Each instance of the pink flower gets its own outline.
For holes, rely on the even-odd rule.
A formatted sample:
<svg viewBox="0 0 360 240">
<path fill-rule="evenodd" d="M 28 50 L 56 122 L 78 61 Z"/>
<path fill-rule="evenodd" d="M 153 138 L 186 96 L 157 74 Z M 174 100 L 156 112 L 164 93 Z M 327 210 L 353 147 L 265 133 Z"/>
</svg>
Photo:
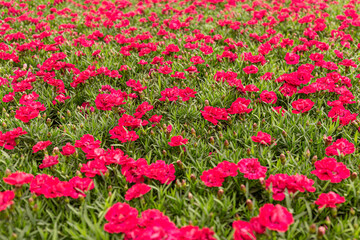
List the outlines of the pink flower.
<svg viewBox="0 0 360 240">
<path fill-rule="evenodd" d="M 317 200 L 316 199 L 315 204 L 319 205 L 319 209 L 324 207 L 327 208 L 336 208 L 336 204 L 340 204 L 345 202 L 345 198 L 331 191 L 328 193 L 321 193 Z"/>
<path fill-rule="evenodd" d="M 269 189 L 271 187 L 273 195 L 273 199 L 277 201 L 281 201 L 285 199 L 285 190 L 287 189 L 289 193 L 302 192 L 308 191 L 309 192 L 315 192 L 316 188 L 312 186 L 314 184 L 314 180 L 310 179 L 309 180 L 306 176 L 297 174 L 295 175 L 279 174 L 275 174 L 277 175 L 270 175 L 266 181 L 266 188 Z"/>
<path fill-rule="evenodd" d="M 82 172 L 88 177 L 94 177 L 97 175 L 104 175 L 108 170 L 106 167 L 104 162 L 99 160 L 92 160 L 94 161 L 89 161 L 85 164 L 83 164 L 80 170 Z"/>
<path fill-rule="evenodd" d="M 125 200 L 128 201 L 132 200 L 132 199 L 140 197 L 144 195 L 151 190 L 151 187 L 143 183 L 137 183 L 129 189 L 127 191 L 125 195 Z"/>
<path fill-rule="evenodd" d="M 299 63 L 300 56 L 295 53 L 286 53 L 286 55 L 284 59 L 285 59 L 286 63 L 290 65 L 294 65 Z"/>
<path fill-rule="evenodd" d="M 138 211 L 134 208 L 130 207 L 127 203 L 120 203 L 120 202 L 115 204 L 111 207 L 109 209 L 105 215 L 105 219 L 110 222 L 104 225 L 104 229 L 106 232 L 113 233 L 124 233 L 129 232 L 135 228 L 138 222 Z"/>
<path fill-rule="evenodd" d="M 228 114 L 226 110 L 222 108 L 213 107 L 209 106 L 205 106 L 203 111 L 199 111 L 201 112 L 203 117 L 208 121 L 209 121 L 215 125 L 219 124 L 218 123 L 218 120 L 228 120 Z"/>
<path fill-rule="evenodd" d="M 186 139 L 181 136 L 174 136 L 172 137 L 170 142 L 168 142 L 169 145 L 173 147 L 178 146 L 184 145 L 188 143 L 188 139 Z"/>
<path fill-rule="evenodd" d="M 3 211 L 8 207 L 14 203 L 12 200 L 15 198 L 15 195 L 13 191 L 7 190 L 6 191 L 0 192 L 0 211 Z"/>
<path fill-rule="evenodd" d="M 335 158 L 329 158 L 325 157 L 324 159 L 315 162 L 315 166 L 316 170 L 313 170 L 311 173 L 315 175 L 321 180 L 330 180 L 331 183 L 340 183 L 343 179 L 347 179 L 350 175 L 350 171 L 346 166 L 346 165 L 341 162 L 337 162 Z"/>
<path fill-rule="evenodd" d="M 225 177 L 222 174 L 218 169 L 209 169 L 211 170 L 204 171 L 200 177 L 200 178 L 204 183 L 207 187 L 221 187 Z"/>
<path fill-rule="evenodd" d="M 18 110 L 16 110 L 15 118 L 20 120 L 25 123 L 27 123 L 32 119 L 36 118 L 39 114 L 39 112 L 38 110 L 33 108 L 34 107 L 26 106 L 22 106 L 21 108 L 20 106 Z"/>
<path fill-rule="evenodd" d="M 241 220 L 233 222 L 233 226 L 232 224 L 234 231 L 234 240 L 255 240 L 256 238 L 254 234 L 254 232 L 250 223 L 248 222 L 242 221 Z"/>
<path fill-rule="evenodd" d="M 303 113 L 308 112 L 312 108 L 315 103 L 309 99 L 300 99 L 295 101 L 292 103 L 292 107 L 295 109 L 292 112 L 295 114 Z"/>
<path fill-rule="evenodd" d="M 237 164 L 237 166 L 240 172 L 243 173 L 245 178 L 250 179 L 256 179 L 265 178 L 266 176 L 267 168 L 263 166 L 260 165 L 260 163 L 257 158 L 250 158 L 248 159 L 244 159 L 240 160 Z"/>
<path fill-rule="evenodd" d="M 328 156 L 337 156 L 341 155 L 346 156 L 344 155 L 352 154 L 355 150 L 354 144 L 348 141 L 347 139 L 342 138 L 337 140 L 334 143 L 325 149 L 325 154 Z"/>
<path fill-rule="evenodd" d="M 58 157 L 57 155 L 55 156 L 51 156 L 47 155 L 49 156 L 45 156 L 41 165 L 39 165 L 40 170 L 41 169 L 45 168 L 50 167 L 59 163 Z"/>
<path fill-rule="evenodd" d="M 81 178 L 77 176 L 69 180 L 69 182 L 72 186 L 76 193 L 74 196 L 77 197 L 79 196 L 86 197 L 85 192 L 86 192 L 94 188 L 94 183 L 92 179 L 88 178 Z"/>
<path fill-rule="evenodd" d="M 67 156 L 71 155 L 75 153 L 76 149 L 75 147 L 70 144 L 72 143 L 66 143 L 66 145 L 62 147 L 62 151 L 61 153 L 62 155 Z"/>
<path fill-rule="evenodd" d="M 3 178 L 4 182 L 10 185 L 14 185 L 17 187 L 19 187 L 23 185 L 23 184 L 27 184 L 31 182 L 34 177 L 32 174 L 30 174 L 23 172 L 16 172 L 14 173 L 13 173 L 8 176 Z"/>
<path fill-rule="evenodd" d="M 253 142 L 255 142 L 265 145 L 270 145 L 272 144 L 272 140 L 275 140 L 273 139 L 272 139 L 271 135 L 260 131 L 257 134 L 257 136 L 252 136 L 251 138 Z M 275 144 L 276 146 L 276 143 Z"/>
<path fill-rule="evenodd" d="M 259 222 L 268 229 L 280 232 L 286 232 L 288 229 L 290 225 L 294 223 L 294 220 L 292 214 L 284 207 L 278 204 L 274 206 L 273 204 L 265 204 L 264 206 L 260 208 L 259 213 Z"/>
<path fill-rule="evenodd" d="M 249 66 L 248 66 L 244 68 L 243 67 L 243 71 L 247 74 L 254 74 L 258 72 L 258 68 L 256 66 L 252 65 L 251 65 Z"/>
<path fill-rule="evenodd" d="M 33 149 L 33 153 L 35 153 L 42 150 L 47 149 L 45 148 L 52 144 L 52 142 L 50 141 L 40 141 L 34 145 L 32 149 Z"/>
<path fill-rule="evenodd" d="M 277 96 L 275 92 L 271 91 L 270 92 L 266 90 L 265 90 L 260 94 L 260 98 L 262 102 L 266 103 L 275 104 L 277 101 Z"/>
</svg>

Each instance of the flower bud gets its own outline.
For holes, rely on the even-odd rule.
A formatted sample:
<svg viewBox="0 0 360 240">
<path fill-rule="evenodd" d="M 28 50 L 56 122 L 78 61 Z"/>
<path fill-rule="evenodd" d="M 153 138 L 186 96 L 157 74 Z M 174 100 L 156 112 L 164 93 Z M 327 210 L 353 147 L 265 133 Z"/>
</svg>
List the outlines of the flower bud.
<svg viewBox="0 0 360 240">
<path fill-rule="evenodd" d="M 81 177 L 82 179 L 82 175 L 80 171 L 78 169 L 76 172 L 76 176 Z"/>
<path fill-rule="evenodd" d="M 317 231 L 316 227 L 317 229 L 316 224 L 315 225 L 314 223 L 310 225 L 309 228 L 309 232 L 312 234 L 316 233 L 316 229 Z"/>
<path fill-rule="evenodd" d="M 214 142 L 214 138 L 212 137 L 210 137 L 210 142 L 213 146 Z"/>
<path fill-rule="evenodd" d="M 223 189 L 219 189 L 217 195 L 218 198 L 221 199 L 224 193 L 224 190 Z"/>
<path fill-rule="evenodd" d="M 358 176 L 356 172 L 353 172 L 350 177 L 353 182 L 357 177 Z"/>
<path fill-rule="evenodd" d="M 46 123 L 49 127 L 51 124 L 51 119 L 49 118 L 47 118 Z"/>
<path fill-rule="evenodd" d="M 286 158 L 284 154 L 280 154 L 280 159 L 282 164 L 285 164 L 286 160 Z"/>
<path fill-rule="evenodd" d="M 242 184 L 240 186 L 240 191 L 244 193 L 246 193 L 246 186 Z"/>
<path fill-rule="evenodd" d="M 196 180 L 196 176 L 193 174 L 191 174 L 190 177 L 192 181 L 195 181 Z"/>
<path fill-rule="evenodd" d="M 331 224 L 331 221 L 328 215 L 325 220 L 325 223 L 329 228 Z M 323 209 L 323 208 L 322 207 L 322 209 Z"/>
<path fill-rule="evenodd" d="M 318 159 L 317 155 L 314 155 L 312 158 L 311 162 L 312 162 L 313 165 Z"/>
<path fill-rule="evenodd" d="M 350 210 L 350 214 L 354 216 L 356 213 L 354 209 L 352 207 Z"/>
<path fill-rule="evenodd" d="M 324 236 L 326 231 L 325 227 L 321 226 L 318 228 L 318 234 L 317 234 L 319 239 L 320 239 Z"/>
<path fill-rule="evenodd" d="M 224 146 L 226 149 L 229 148 L 229 144 L 228 140 L 225 140 L 224 145 Z"/>
<path fill-rule="evenodd" d="M 305 157 L 308 158 L 309 158 L 311 154 L 308 148 L 305 152 Z"/>
<path fill-rule="evenodd" d="M 181 188 L 182 186 L 182 185 L 179 179 L 177 179 L 175 185 L 176 183 L 176 186 L 177 188 Z"/>
<path fill-rule="evenodd" d="M 219 132 L 219 138 L 222 139 L 223 139 L 223 136 L 222 132 Z"/>
<path fill-rule="evenodd" d="M 60 154 L 60 151 L 58 147 L 55 147 L 52 152 L 52 155 L 55 155 Z"/>
<path fill-rule="evenodd" d="M 205 100 L 205 106 L 209 106 L 210 105 L 208 100 Z"/>
<path fill-rule="evenodd" d="M 165 157 L 167 154 L 166 150 L 163 150 L 162 153 Z"/>
<path fill-rule="evenodd" d="M 285 137 L 287 137 L 287 132 L 286 131 L 282 131 L 282 135 Z"/>
<path fill-rule="evenodd" d="M 191 129 L 191 134 L 194 136 L 196 136 L 196 132 L 194 128 Z"/>
<path fill-rule="evenodd" d="M 183 169 L 183 164 L 181 160 L 177 160 L 177 162 L 176 162 L 179 168 L 182 169 Z"/>
<path fill-rule="evenodd" d="M 253 209 L 253 203 L 251 199 L 247 199 L 246 201 L 246 205 L 249 211 L 252 211 Z"/>
<path fill-rule="evenodd" d="M 9 176 L 11 174 L 11 170 L 10 169 L 6 169 L 5 172 L 5 177 Z"/>
<path fill-rule="evenodd" d="M 255 122 L 253 125 L 253 130 L 256 130 L 257 128 L 257 124 Z"/>
<path fill-rule="evenodd" d="M 251 153 L 251 149 L 249 147 L 247 150 L 247 155 L 249 155 L 250 157 Z"/>
<path fill-rule="evenodd" d="M 188 198 L 189 200 L 193 199 L 193 195 L 189 192 L 188 194 Z"/>
</svg>

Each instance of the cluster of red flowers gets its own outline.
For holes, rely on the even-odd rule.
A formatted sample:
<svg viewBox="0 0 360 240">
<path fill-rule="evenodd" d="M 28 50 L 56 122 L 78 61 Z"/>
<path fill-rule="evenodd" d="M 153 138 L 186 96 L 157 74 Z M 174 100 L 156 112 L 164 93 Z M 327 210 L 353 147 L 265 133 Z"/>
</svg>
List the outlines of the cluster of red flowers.
<svg viewBox="0 0 360 240">
<path fill-rule="evenodd" d="M 245 178 L 250 179 L 256 179 L 265 178 L 267 169 L 266 167 L 260 165 L 259 160 L 254 158 L 252 159 L 243 159 L 238 162 L 238 164 L 227 162 L 229 161 L 224 161 L 220 163 L 214 168 L 203 172 L 201 178 L 205 185 L 209 187 L 221 187 L 226 177 L 234 177 L 238 175 L 238 170 L 243 173 Z"/>
<path fill-rule="evenodd" d="M 189 239 L 208 240 L 215 240 L 214 233 L 213 231 L 207 228 L 199 229 L 201 228 L 192 225 L 186 226 L 179 229 L 175 225 L 170 219 L 157 209 L 149 209 L 141 212 L 141 217 L 138 217 L 138 211 L 127 204 L 118 202 L 111 207 L 106 213 L 105 218 L 108 222 L 104 227 L 105 231 L 112 233 L 123 233 L 126 239 L 139 239 L 143 240 L 155 238 L 156 239 L 181 240 Z"/>
<path fill-rule="evenodd" d="M 235 230 L 234 236 L 234 240 L 245 240 L 256 239 L 255 234 L 264 234 L 267 229 L 280 232 L 286 232 L 290 225 L 294 223 L 294 219 L 292 214 L 284 207 L 278 204 L 274 206 L 273 204 L 266 204 L 259 209 L 259 215 L 250 219 L 250 222 L 241 221 L 241 220 L 233 222 L 233 227 Z"/>
<path fill-rule="evenodd" d="M 195 170 L 206 187 L 221 187 L 239 175 L 249 185 L 261 185 L 274 201 L 280 201 L 303 192 L 316 192 L 315 182 L 342 183 L 356 175 L 345 157 L 356 152 L 357 136 L 352 140 L 349 134 L 334 134 L 335 127 L 339 131 L 356 126 L 359 130 L 357 91 L 358 65 L 350 51 L 357 52 L 360 48 L 354 35 L 360 23 L 356 0 L 347 2 L 322 0 L 276 0 L 272 1 L 220 0 L 189 1 L 151 0 L 132 2 L 125 0 L 56 0 L 43 4 L 31 1 L 0 1 L 0 74 L 1 101 L 3 107 L 0 136 L 1 155 L 9 159 L 9 168 L 27 165 L 33 170 L 6 173 L 2 181 L 16 189 L 0 192 L 0 212 L 14 204 L 17 191 L 25 184 L 30 184 L 30 193 L 47 198 L 69 197 L 82 198 L 95 187 L 94 178 L 107 177 L 119 170 L 126 183 L 125 201 L 149 197 L 154 183 L 178 186 L 187 166 L 192 180 L 196 183 Z M 105 232 L 123 234 L 125 239 L 167 239 L 198 240 L 215 239 L 213 230 L 190 225 L 179 228 L 165 215 L 157 209 L 148 209 L 139 214 L 137 210 L 126 203 L 116 203 L 106 213 Z M 332 122 L 331 128 L 323 128 L 334 137 L 325 137 L 325 147 L 316 149 L 321 161 L 314 155 L 310 172 L 292 175 L 272 170 L 273 153 L 287 151 L 288 141 L 298 142 L 295 135 L 286 139 L 287 133 L 277 134 L 281 124 L 289 119 L 306 119 L 308 126 L 316 113 L 317 126 Z M 177 158 L 175 166 L 166 156 L 181 158 L 193 157 L 191 150 L 203 144 L 201 135 L 219 134 L 215 131 L 233 132 L 242 147 L 250 141 L 247 152 L 249 158 L 243 158 L 236 163 L 225 155 L 210 167 L 190 166 L 190 160 L 184 164 Z M 286 232 L 295 219 L 285 207 L 264 202 L 257 216 L 247 221 L 233 221 L 235 240 L 254 239 L 268 230 Z M 335 208 L 346 199 L 335 192 L 318 193 L 315 203 L 320 208 Z M 118 123 L 104 124 L 101 141 L 91 135 L 88 126 L 89 122 L 113 118 Z M 35 174 L 31 164 L 11 165 L 18 153 L 22 160 L 26 153 L 41 174 Z M 69 160 L 77 163 L 80 171 L 72 174 L 62 172 Z M 162 140 L 164 160 L 151 159 L 159 144 L 152 142 Z M 230 128 L 240 122 L 249 133 L 245 139 Z M 342 15 L 333 16 L 329 13 L 332 6 L 343 5 Z M 186 134 L 188 125 L 201 126 L 200 136 L 191 130 L 192 137 Z M 296 24 L 294 35 L 284 31 L 283 24 L 290 28 Z M 211 142 L 206 152 L 213 151 L 217 146 Z M 189 116 L 200 125 L 183 121 Z M 253 133 L 247 130 L 249 121 L 253 126 Z M 7 151 L 16 149 L 15 155 L 8 156 Z M 36 134 L 44 129 L 47 134 Z M 228 149 L 230 138 L 224 144 Z M 276 116 L 264 116 L 270 112 Z M 67 138 L 63 143 L 59 136 Z M 307 161 L 310 154 L 304 153 Z M 184 129 L 178 126 L 184 122 Z"/>
</svg>

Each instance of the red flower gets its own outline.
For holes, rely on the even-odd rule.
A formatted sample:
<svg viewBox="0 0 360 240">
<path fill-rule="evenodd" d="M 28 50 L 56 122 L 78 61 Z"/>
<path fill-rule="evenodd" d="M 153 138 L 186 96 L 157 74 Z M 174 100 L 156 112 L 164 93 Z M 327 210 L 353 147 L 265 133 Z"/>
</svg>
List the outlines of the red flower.
<svg viewBox="0 0 360 240">
<path fill-rule="evenodd" d="M 95 140 L 93 136 L 89 134 L 86 134 L 82 136 L 80 140 L 76 140 L 75 142 L 75 146 L 76 148 L 80 148 L 86 153 L 92 152 L 95 148 L 99 148 L 100 147 L 101 141 L 99 140 Z"/>
<path fill-rule="evenodd" d="M 258 68 L 256 66 L 252 65 L 251 65 L 249 66 L 248 66 L 244 68 L 243 67 L 243 71 L 247 74 L 254 74 L 258 72 Z"/>
<path fill-rule="evenodd" d="M 220 163 L 214 168 L 212 169 L 217 171 L 223 176 L 221 177 L 226 177 L 230 176 L 234 177 L 237 176 L 238 172 L 237 169 L 237 165 L 235 163 L 227 162 L 229 161 L 224 161 Z"/>
<path fill-rule="evenodd" d="M 134 208 L 130 207 L 127 203 L 120 203 L 120 202 L 115 204 L 111 207 L 109 209 L 105 215 L 105 219 L 110 222 L 104 225 L 104 230 L 110 233 L 126 233 L 132 231 L 136 226 L 138 222 L 138 211 Z"/>
<path fill-rule="evenodd" d="M 19 127 L 7 132 L 4 135 L 0 130 L 0 146 L 2 146 L 6 149 L 11 150 L 16 146 L 16 141 L 15 141 L 18 137 L 28 133 L 25 131 L 23 131 L 21 127 Z"/>
<path fill-rule="evenodd" d="M 62 151 L 61 153 L 62 155 L 67 156 L 71 155 L 75 153 L 76 149 L 75 147 L 70 144 L 72 143 L 66 143 L 66 145 L 62 147 Z"/>
<path fill-rule="evenodd" d="M 261 224 L 260 219 L 259 217 L 254 217 L 250 219 L 250 223 L 252 228 L 256 233 L 260 234 L 264 234 L 266 230 L 266 227 Z"/>
<path fill-rule="evenodd" d="M 39 114 L 39 111 L 29 106 L 22 106 L 21 108 L 20 106 L 18 110 L 16 110 L 15 118 L 20 120 L 25 123 L 27 123 L 32 119 L 36 118 Z"/>
<path fill-rule="evenodd" d="M 98 94 L 95 100 L 96 107 L 100 110 L 106 111 L 110 111 L 115 106 L 119 106 L 125 104 L 124 99 L 124 97 L 118 94 L 113 93 L 109 94 L 105 93 L 106 94 Z"/>
<path fill-rule="evenodd" d="M 43 195 L 47 198 L 54 198 L 62 196 L 63 194 L 57 190 L 57 186 L 60 182 L 58 178 L 54 177 L 45 174 L 41 174 L 39 175 L 38 175 L 31 181 L 30 186 L 30 192 L 34 193 L 39 196 L 39 195 Z"/>
<path fill-rule="evenodd" d="M 344 155 L 352 154 L 355 150 L 354 144 L 350 142 L 346 139 L 341 138 L 341 139 L 336 140 L 334 143 L 325 149 L 326 152 L 324 153 L 328 156 L 337 156 L 341 155 L 346 156 Z"/>
<path fill-rule="evenodd" d="M 287 231 L 289 226 L 294 223 L 294 220 L 292 214 L 284 207 L 278 204 L 274 206 L 273 204 L 265 204 L 264 206 L 260 208 L 259 213 L 259 220 L 262 225 L 271 230 L 277 231 L 280 232 L 285 232 Z"/>
<path fill-rule="evenodd" d="M 33 153 L 35 153 L 42 150 L 47 149 L 45 148 L 52 144 L 52 142 L 50 141 L 40 141 L 34 145 L 32 149 L 33 149 Z"/>
<path fill-rule="evenodd" d="M 285 110 L 280 106 L 276 107 L 273 107 L 272 110 L 277 113 L 282 115 L 283 117 L 284 115 L 287 111 Z"/>
<path fill-rule="evenodd" d="M 133 158 L 122 166 L 121 173 L 126 177 L 126 181 L 130 182 L 131 183 L 139 183 L 144 181 L 143 173 L 145 172 L 148 166 L 146 159 L 140 158 L 136 161 Z"/>
<path fill-rule="evenodd" d="M 204 228 L 200 229 L 198 226 L 194 226 L 188 225 L 190 226 L 185 226 L 181 228 L 180 227 L 179 233 L 177 237 L 177 240 L 215 240 L 217 239 L 212 236 L 216 233 L 210 229 L 208 228 Z"/>
<path fill-rule="evenodd" d="M 221 187 L 225 177 L 222 174 L 219 170 L 219 169 L 214 168 L 203 172 L 200 178 L 204 183 L 207 187 Z"/>
<path fill-rule="evenodd" d="M 14 173 L 13 173 L 8 176 L 3 178 L 4 182 L 10 185 L 14 185 L 17 187 L 19 187 L 23 185 L 23 184 L 27 184 L 31 182 L 34 177 L 32 174 L 30 174 L 23 172 L 16 172 Z"/>
<path fill-rule="evenodd" d="M 51 156 L 47 155 L 49 156 L 45 156 L 41 165 L 39 165 L 40 170 L 41 169 L 45 168 L 50 167 L 59 163 L 58 157 L 57 155 L 55 156 Z"/>
<path fill-rule="evenodd" d="M 188 139 L 186 139 L 181 136 L 174 136 L 172 137 L 170 142 L 168 142 L 169 145 L 173 147 L 178 146 L 184 145 L 188 143 Z"/>
<path fill-rule="evenodd" d="M 195 56 L 191 58 L 190 61 L 191 62 L 195 65 L 197 64 L 201 64 L 205 62 L 200 56 Z"/>
<path fill-rule="evenodd" d="M 239 114 L 250 113 L 253 109 L 248 108 L 248 106 L 251 102 L 250 100 L 243 98 L 238 98 L 232 103 L 231 107 L 226 111 L 230 114 Z"/>
<path fill-rule="evenodd" d="M 109 131 L 109 132 L 111 136 L 110 138 L 113 139 L 117 139 L 121 142 L 124 143 L 130 141 L 136 141 L 139 137 L 136 133 L 135 131 L 131 131 L 127 130 L 124 126 L 117 126 L 115 127 Z"/>
<path fill-rule="evenodd" d="M 254 232 L 250 223 L 248 222 L 242 221 L 241 220 L 233 222 L 233 225 L 232 225 L 235 231 L 234 232 L 234 240 L 255 240 L 256 238 L 254 234 Z"/>
<path fill-rule="evenodd" d="M 252 179 L 256 179 L 265 178 L 266 176 L 267 168 L 261 165 L 257 158 L 251 158 L 247 159 L 244 159 L 240 160 L 237 164 L 237 166 L 240 172 L 243 173 L 245 178 L 252 180 Z"/>
<path fill-rule="evenodd" d="M 291 65 L 295 65 L 299 63 L 300 56 L 295 53 L 286 53 L 286 54 L 285 58 L 284 58 L 287 64 Z"/>
<path fill-rule="evenodd" d="M 252 136 L 251 138 L 253 142 L 255 142 L 265 145 L 270 145 L 272 144 L 272 140 L 275 140 L 273 139 L 272 139 L 271 135 L 260 131 L 257 134 L 257 136 Z M 275 144 L 276 146 L 276 143 Z"/>
<path fill-rule="evenodd" d="M 83 164 L 80 170 L 82 172 L 88 177 L 94 177 L 97 175 L 104 175 L 108 170 L 106 167 L 104 162 L 99 160 L 92 160 L 94 161 L 89 161 L 85 164 Z"/>
<path fill-rule="evenodd" d="M 205 106 L 203 111 L 199 111 L 201 112 L 203 117 L 208 121 L 209 121 L 215 125 L 219 124 L 218 123 L 218 120 L 228 120 L 228 114 L 226 110 L 222 108 L 220 108 L 209 106 Z"/>
<path fill-rule="evenodd" d="M 132 200 L 132 199 L 140 197 L 144 195 L 151 190 L 151 187 L 143 183 L 137 183 L 129 189 L 127 191 L 125 195 L 125 200 L 128 201 Z"/>
<path fill-rule="evenodd" d="M 260 95 L 260 97 L 261 101 L 266 103 L 275 104 L 277 101 L 277 96 L 275 92 L 271 91 L 270 92 L 266 90 L 264 90 Z"/>
<path fill-rule="evenodd" d="M 157 160 L 156 162 L 143 169 L 143 174 L 146 176 L 151 179 L 155 179 L 159 181 L 163 184 L 168 184 L 168 185 L 173 181 L 174 181 L 176 177 L 175 174 L 175 169 L 173 164 L 166 164 L 165 161 L 161 160 Z"/>
<path fill-rule="evenodd" d="M 7 190 L 6 191 L 0 192 L 0 211 L 3 211 L 8 207 L 13 204 L 15 203 L 12 201 L 15 197 L 15 195 L 13 191 Z"/>
<path fill-rule="evenodd" d="M 76 199 L 78 196 L 86 197 L 85 191 L 86 192 L 94 188 L 94 183 L 92 179 L 88 178 L 81 178 L 77 176 L 69 180 L 69 182 L 72 186 L 76 193 L 75 195 Z"/>
<path fill-rule="evenodd" d="M 145 101 L 136 108 L 134 115 L 135 118 L 142 118 L 143 116 L 144 115 L 149 111 L 153 109 L 154 107 L 147 102 Z"/>
<path fill-rule="evenodd" d="M 316 199 L 315 204 L 319 205 L 319 209 L 324 207 L 327 208 L 336 208 L 336 204 L 340 204 L 345 202 L 345 198 L 331 191 L 328 193 L 321 193 L 317 200 Z"/>
<path fill-rule="evenodd" d="M 312 186 L 315 182 L 311 179 L 308 179 L 306 176 L 297 174 L 295 175 L 290 176 L 286 174 L 278 174 L 274 175 L 270 175 L 268 179 L 266 181 L 266 188 L 269 189 L 271 185 L 273 195 L 273 199 L 277 201 L 281 201 L 284 200 L 285 196 L 285 189 L 287 189 L 289 193 L 294 193 L 298 191 L 303 192 L 307 191 L 311 192 L 315 192 L 316 189 Z"/>
<path fill-rule="evenodd" d="M 346 166 L 346 165 L 341 162 L 337 162 L 336 159 L 332 158 L 326 158 L 326 157 L 324 159 L 315 162 L 315 166 L 316 170 L 313 170 L 311 173 L 315 175 L 321 180 L 330 180 L 332 184 L 333 183 L 340 183 L 343 179 L 347 179 L 350 175 L 350 171 Z"/>
<path fill-rule="evenodd" d="M 312 108 L 315 103 L 309 99 L 300 99 L 295 101 L 292 103 L 292 107 L 295 109 L 292 111 L 295 115 L 296 114 L 307 112 Z"/>
</svg>

